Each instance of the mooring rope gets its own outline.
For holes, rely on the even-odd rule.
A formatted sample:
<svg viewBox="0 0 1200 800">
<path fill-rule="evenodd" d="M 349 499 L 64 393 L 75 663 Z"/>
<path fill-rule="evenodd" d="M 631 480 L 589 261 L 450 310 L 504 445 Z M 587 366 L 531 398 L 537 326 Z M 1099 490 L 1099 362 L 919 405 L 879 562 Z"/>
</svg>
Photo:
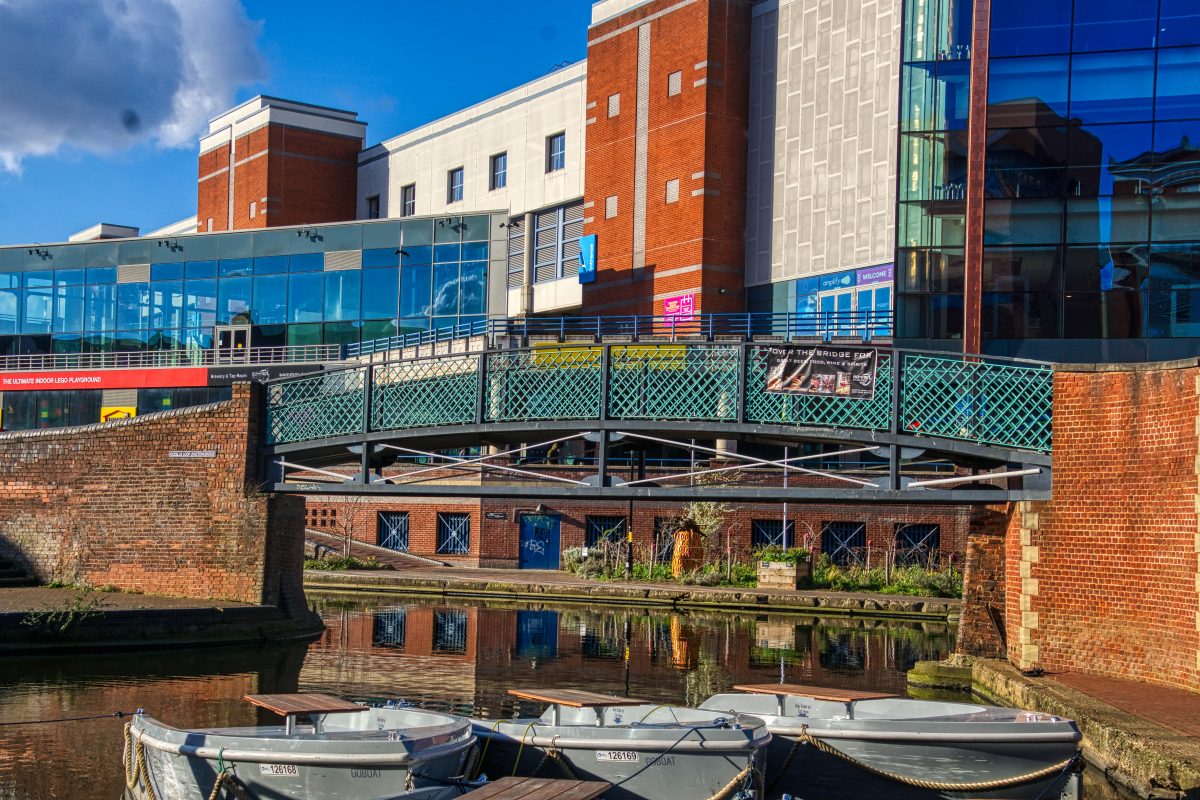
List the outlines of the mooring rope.
<svg viewBox="0 0 1200 800">
<path fill-rule="evenodd" d="M 556 736 L 552 738 L 552 743 L 541 761 L 532 773 L 530 777 L 536 778 L 547 763 L 552 760 L 558 763 L 560 769 L 566 779 L 573 780 L 578 780 L 566 759 L 556 747 L 554 742 L 558 737 Z"/>
<path fill-rule="evenodd" d="M 120 719 L 129 716 L 135 716 L 142 711 L 136 712 L 115 712 L 111 714 L 71 718 L 66 718 L 12 722 L 0 722 L 0 726 L 26 725 L 43 724 L 65 722 L 115 718 Z"/>
<path fill-rule="evenodd" d="M 149 800 L 158 800 L 156 793 L 152 784 L 145 756 L 145 749 L 140 737 L 134 744 L 132 734 L 131 723 L 126 723 L 124 727 L 125 737 L 125 746 L 123 754 L 123 762 L 125 767 L 127 788 L 132 791 L 136 789 L 139 779 L 144 786 Z M 131 757 L 136 753 L 136 758 L 131 767 Z"/>
<path fill-rule="evenodd" d="M 890 773 L 876 768 L 842 752 L 825 743 L 819 738 L 808 733 L 806 725 L 802 725 L 797 744 L 802 742 L 811 743 L 823 752 L 836 756 L 870 773 L 902 783 L 916 787 L 939 791 L 964 792 L 989 791 L 1024 785 L 1063 772 L 1081 757 L 1078 751 L 1070 758 L 1063 762 L 1032 773 L 1011 778 L 975 783 L 949 783 L 920 780 Z M 781 777 L 786 768 L 787 764 L 780 773 Z"/>
</svg>

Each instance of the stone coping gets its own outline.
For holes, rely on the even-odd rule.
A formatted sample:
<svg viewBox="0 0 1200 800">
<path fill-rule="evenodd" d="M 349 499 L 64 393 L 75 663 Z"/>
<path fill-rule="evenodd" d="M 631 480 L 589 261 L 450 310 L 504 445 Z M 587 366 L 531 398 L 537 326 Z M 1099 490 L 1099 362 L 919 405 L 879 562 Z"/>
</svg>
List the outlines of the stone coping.
<svg viewBox="0 0 1200 800">
<path fill-rule="evenodd" d="M 1085 760 L 1104 773 L 1108 780 L 1140 798 L 1192 797 L 1200 787 L 1200 739 L 1186 734 L 1115 707 L 1048 677 L 1032 678 L 1023 676 L 1011 663 L 995 660 L 976 660 L 972 666 L 972 691 L 991 703 L 1047 713 L 1075 720 L 1083 736 L 1082 747 Z M 1132 692 L 1141 689 L 1151 691 L 1158 687 L 1130 682 Z"/>
<path fill-rule="evenodd" d="M 1154 362 L 1104 363 L 1052 363 L 1053 372 L 1076 373 L 1140 372 L 1163 371 L 1196 367 L 1200 360 L 1196 358 L 1183 359 Z"/>
<path fill-rule="evenodd" d="M 521 571 L 487 570 L 490 574 L 471 577 L 467 574 L 475 570 L 437 570 L 431 569 L 401 573 L 348 571 L 305 571 L 305 589 L 321 590 L 417 594 L 533 600 L 741 610 L 745 609 L 776 612 L 837 614 L 852 616 L 891 617 L 943 621 L 957 619 L 961 605 L 958 599 L 830 592 L 745 589 L 734 587 L 686 587 L 669 584 L 580 582 L 576 580 L 520 580 Z"/>
</svg>

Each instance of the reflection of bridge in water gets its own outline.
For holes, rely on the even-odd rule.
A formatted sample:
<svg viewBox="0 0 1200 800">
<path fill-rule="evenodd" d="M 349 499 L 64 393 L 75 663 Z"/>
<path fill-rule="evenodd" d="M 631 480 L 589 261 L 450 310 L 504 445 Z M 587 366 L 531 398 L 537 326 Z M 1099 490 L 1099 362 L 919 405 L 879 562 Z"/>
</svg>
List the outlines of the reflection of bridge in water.
<svg viewBox="0 0 1200 800">
<path fill-rule="evenodd" d="M 893 502 L 987 502 L 1048 498 L 1054 373 L 1047 363 L 919 351 L 880 350 L 874 399 L 785 395 L 766 392 L 768 343 L 675 343 L 541 347 L 425 357 L 370 364 L 270 383 L 267 392 L 264 457 L 276 464 L 274 491 L 390 495 L 664 500 L 717 499 L 748 501 L 834 499 Z M 813 442 L 846 448 L 825 457 L 870 451 L 887 459 L 887 476 L 873 481 L 805 468 L 806 455 L 788 460 L 789 473 L 803 477 L 786 487 L 745 480 L 747 472 L 781 472 L 784 460 L 759 459 L 695 446 L 695 440 L 739 440 L 794 448 Z M 695 475 L 618 480 L 608 468 L 610 449 L 618 443 L 636 448 L 667 446 L 741 463 L 705 471 L 703 486 L 695 486 Z M 516 467 L 511 457 L 534 445 L 553 446 L 569 441 L 584 443 L 578 463 L 593 465 L 596 473 L 585 477 L 556 475 L 552 464 Z M 479 447 L 482 456 L 442 458 L 443 473 L 412 480 L 379 473 L 399 456 L 433 458 L 452 450 Z M 930 483 L 905 474 L 905 461 L 926 453 L 967 469 L 966 474 Z M 287 481 L 288 469 L 318 476 L 324 467 L 346 463 L 352 453 L 361 466 L 357 481 L 329 471 L 337 483 Z M 1001 481 L 997 487 L 980 487 L 974 474 L 988 472 Z M 464 474 L 487 475 L 487 481 L 463 482 Z"/>
</svg>

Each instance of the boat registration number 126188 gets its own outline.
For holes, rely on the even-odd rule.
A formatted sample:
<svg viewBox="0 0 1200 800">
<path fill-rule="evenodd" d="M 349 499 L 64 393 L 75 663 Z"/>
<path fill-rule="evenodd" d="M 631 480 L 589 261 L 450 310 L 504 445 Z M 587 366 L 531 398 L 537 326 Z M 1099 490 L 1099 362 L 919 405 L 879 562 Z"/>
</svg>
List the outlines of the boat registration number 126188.
<svg viewBox="0 0 1200 800">
<path fill-rule="evenodd" d="M 596 754 L 597 761 L 606 762 L 637 762 L 639 758 L 637 751 L 597 751 Z"/>
<path fill-rule="evenodd" d="M 260 764 L 260 774 L 272 776 L 298 776 L 298 768 L 294 765 Z"/>
</svg>

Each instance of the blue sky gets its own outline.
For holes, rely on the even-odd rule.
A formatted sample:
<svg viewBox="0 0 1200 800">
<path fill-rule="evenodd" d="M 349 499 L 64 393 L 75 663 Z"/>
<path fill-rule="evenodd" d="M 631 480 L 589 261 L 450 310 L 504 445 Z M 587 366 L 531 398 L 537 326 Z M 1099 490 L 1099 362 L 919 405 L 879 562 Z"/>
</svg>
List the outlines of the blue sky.
<svg viewBox="0 0 1200 800">
<path fill-rule="evenodd" d="M 261 35 L 245 35 L 246 58 L 260 53 L 258 72 L 266 79 L 255 84 L 227 75 L 228 90 L 238 103 L 260 93 L 356 111 L 369 124 L 367 146 L 546 74 L 555 64 L 584 58 L 591 0 L 530 0 L 504 5 L 482 0 L 436 3 L 410 1 L 329 3 L 312 0 L 241 0 L 247 17 L 261 25 Z M 76 108 L 49 100 L 73 94 L 104 95 L 92 82 L 111 79 L 98 68 L 119 57 L 102 49 L 82 59 L 77 72 L 19 68 L 22 91 L 0 91 L 0 117 L 27 115 L 34 121 L 23 141 L 0 143 L 0 162 L 6 146 L 17 153 L 17 171 L 0 165 L 0 244 L 65 241 L 68 235 L 101 221 L 138 226 L 145 232 L 195 214 L 197 137 L 191 131 L 207 114 L 193 114 L 187 124 L 162 134 L 157 127 L 154 96 L 170 110 L 171 90 L 164 85 L 156 65 L 173 61 L 169 44 L 161 50 L 145 47 L 143 67 L 110 77 L 125 95 L 111 102 L 135 107 L 147 121 L 145 126 L 125 120 L 127 129 L 93 137 L 89 119 Z M 58 14 L 42 1 L 63 6 L 92 0 L 15 0 L 28 10 L 27 27 L 51 29 Z M 129 0 L 143 16 L 189 0 Z M 209 32 L 221 38 L 230 25 L 222 22 Z M 0 75 L 17 71 L 0 56 Z M 134 49 L 112 38 L 114 51 Z M 172 138 L 184 143 L 178 147 L 161 146 Z M 20 29 L 0 18 L 0 29 Z M 185 23 L 180 49 L 191 35 Z M 239 75 L 253 75 L 255 68 L 243 66 Z M 227 0 L 235 14 L 237 0 Z M 170 39 L 156 34 L 155 43 Z"/>
</svg>

